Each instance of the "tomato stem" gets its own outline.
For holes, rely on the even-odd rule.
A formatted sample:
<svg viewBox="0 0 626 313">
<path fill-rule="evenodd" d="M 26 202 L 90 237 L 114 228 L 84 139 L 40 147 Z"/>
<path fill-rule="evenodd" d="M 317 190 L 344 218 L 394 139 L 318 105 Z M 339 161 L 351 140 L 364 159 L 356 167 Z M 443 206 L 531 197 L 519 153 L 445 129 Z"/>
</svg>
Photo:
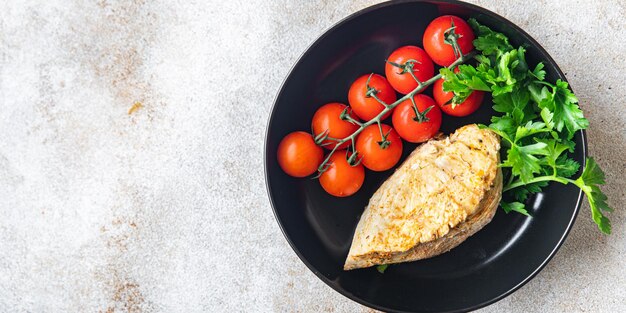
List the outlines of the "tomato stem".
<svg viewBox="0 0 626 313">
<path fill-rule="evenodd" d="M 458 57 L 462 55 L 462 51 L 459 45 L 458 44 L 458 40 L 461 36 L 460 34 L 456 34 L 455 32 L 456 26 L 455 27 L 454 22 L 451 18 L 451 27 L 444 32 L 444 43 L 451 45 L 455 56 Z"/>
<path fill-rule="evenodd" d="M 385 149 L 392 143 L 386 139 L 390 133 L 392 129 L 390 128 L 388 132 L 385 134 L 383 133 L 381 121 L 377 122 L 381 137 L 381 141 L 379 141 L 377 142 L 381 149 Z"/>
<path fill-rule="evenodd" d="M 422 84 L 420 80 L 419 82 L 419 80 L 415 75 L 412 69 L 410 72 L 409 70 L 409 73 L 416 82 L 417 82 L 418 86 L 418 87 Z"/>
<path fill-rule="evenodd" d="M 332 155 L 333 155 L 338 148 L 343 142 L 339 141 L 341 142 L 337 142 L 331 151 L 320 165 L 318 168 L 318 172 L 319 174 L 315 177 L 317 178 L 318 177 L 329 168 L 329 166 L 331 165 L 327 164 Z"/>
<path fill-rule="evenodd" d="M 334 147 L 317 169 L 320 174 L 327 170 L 329 165 L 327 164 L 331 156 L 335 153 L 339 146 L 350 140 L 356 154 L 355 141 L 356 137 L 367 127 L 376 123 L 378 123 L 381 131 L 381 136 L 384 137 L 380 124 L 383 119 L 383 117 L 401 103 L 411 98 L 415 95 L 443 77 L 440 73 L 423 82 L 418 81 L 418 86 L 413 90 L 391 104 L 386 104 L 376 96 L 377 90 L 373 88 L 369 87 L 369 81 L 373 74 L 370 75 L 366 83 L 366 96 L 371 96 L 383 105 L 384 109 L 376 116 L 367 122 L 357 122 L 346 114 L 346 121 L 354 120 L 360 127 L 350 135 L 342 139 L 337 139 Z M 447 67 L 451 70 L 460 64 L 462 64 L 470 60 L 475 54 L 474 50 L 468 54 L 462 55 L 449 66 Z M 459 46 L 454 39 L 453 45 Z M 426 111 L 421 114 L 425 114 Z"/>
<path fill-rule="evenodd" d="M 340 119 L 346 121 L 347 121 L 353 124 L 361 126 L 363 124 L 352 117 L 348 112 L 348 107 L 346 107 L 342 112 L 340 115 Z"/>
<path fill-rule="evenodd" d="M 377 94 L 373 94 L 372 97 L 378 102 L 386 108 L 390 107 L 389 106 L 389 105 L 380 99 L 375 95 Z"/>
</svg>

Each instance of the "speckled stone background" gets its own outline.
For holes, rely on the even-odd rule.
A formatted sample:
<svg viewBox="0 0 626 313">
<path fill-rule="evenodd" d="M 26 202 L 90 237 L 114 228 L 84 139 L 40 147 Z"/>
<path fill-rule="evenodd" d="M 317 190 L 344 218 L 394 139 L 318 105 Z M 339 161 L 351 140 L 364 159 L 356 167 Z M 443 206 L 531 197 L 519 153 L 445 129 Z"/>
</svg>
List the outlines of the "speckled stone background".
<svg viewBox="0 0 626 313">
<path fill-rule="evenodd" d="M 342 18 L 377 1 L 82 1 L 12 1 L 0 1 L 0 312 L 366 312 L 371 311 L 333 291 L 310 273 L 289 247 L 276 224 L 265 191 L 262 163 L 264 131 L 274 96 L 292 64 L 316 37 Z M 567 74 L 591 123 L 589 134 L 590 151 L 608 173 L 607 194 L 617 211 L 611 215 L 615 232 L 609 238 L 598 233 L 585 206 L 567 241 L 549 265 L 532 281 L 511 296 L 487 308 L 484 312 L 626 312 L 626 225 L 624 209 L 626 184 L 626 119 L 625 92 L 626 4 L 621 0 L 591 1 L 484 1 L 472 1 L 502 15 L 524 28 L 547 49 Z M 129 114 L 134 103 L 142 104 Z"/>
</svg>

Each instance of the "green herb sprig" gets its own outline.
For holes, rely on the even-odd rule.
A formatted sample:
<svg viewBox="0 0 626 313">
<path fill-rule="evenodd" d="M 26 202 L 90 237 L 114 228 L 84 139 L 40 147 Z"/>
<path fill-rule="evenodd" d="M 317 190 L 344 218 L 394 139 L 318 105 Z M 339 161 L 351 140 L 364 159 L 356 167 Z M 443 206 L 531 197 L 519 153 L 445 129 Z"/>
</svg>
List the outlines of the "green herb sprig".
<svg viewBox="0 0 626 313">
<path fill-rule="evenodd" d="M 479 54 L 475 55 L 476 66 L 465 64 L 457 66 L 459 70 L 456 74 L 449 68 L 443 68 L 439 71 L 445 80 L 443 86 L 444 90 L 454 92 L 453 105 L 461 103 L 475 90 L 491 92 L 493 99 L 493 109 L 503 115 L 492 117 L 490 125 L 483 125 L 501 136 L 504 155 L 501 165 L 505 174 L 505 184 L 502 190 L 511 194 L 513 201 L 500 203 L 502 207 L 507 213 L 513 211 L 529 216 L 524 203 L 529 195 L 540 192 L 551 181 L 578 186 L 586 195 L 591 208 L 592 218 L 602 232 L 609 234 L 611 230 L 610 220 L 602 213 L 613 211 L 606 202 L 607 198 L 598 187 L 605 183 L 605 175 L 592 157 L 587 158 L 581 175 L 576 180 L 571 177 L 579 172 L 580 164 L 568 155 L 575 149 L 574 135 L 577 131 L 588 128 L 589 124 L 578 105 L 578 100 L 565 81 L 557 80 L 554 84 L 546 81 L 546 73 L 542 62 L 531 68 L 526 60 L 524 47 L 513 47 L 506 36 L 478 23 L 474 18 L 469 21 L 477 36 L 473 43 Z"/>
</svg>

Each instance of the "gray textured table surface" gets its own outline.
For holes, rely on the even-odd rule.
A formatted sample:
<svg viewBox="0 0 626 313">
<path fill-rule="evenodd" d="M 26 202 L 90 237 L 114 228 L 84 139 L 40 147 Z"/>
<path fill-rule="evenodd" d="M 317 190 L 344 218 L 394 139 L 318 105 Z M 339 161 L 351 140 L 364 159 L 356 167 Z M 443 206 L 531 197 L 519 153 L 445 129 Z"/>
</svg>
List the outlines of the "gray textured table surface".
<svg viewBox="0 0 626 313">
<path fill-rule="evenodd" d="M 292 64 L 316 37 L 338 20 L 377 1 L 216 1 L 210 4 L 203 1 L 15 1 L 0 2 L 0 312 L 262 312 L 364 312 L 369 310 L 333 291 L 306 269 L 282 236 L 272 214 L 265 190 L 262 166 L 264 130 L 274 96 Z M 506 299 L 483 310 L 487 312 L 611 312 L 626 311 L 625 171 L 626 129 L 625 87 L 626 8 L 625 1 L 485 1 L 473 1 L 502 15 L 524 28 L 547 49 L 568 76 L 591 123 L 589 134 L 590 152 L 608 173 L 607 193 L 617 212 L 611 214 L 615 234 L 603 237 L 592 224 L 586 204 L 565 244 L 551 262 L 534 280 Z M 128 111 L 136 101 L 143 105 L 130 115 Z"/>
</svg>

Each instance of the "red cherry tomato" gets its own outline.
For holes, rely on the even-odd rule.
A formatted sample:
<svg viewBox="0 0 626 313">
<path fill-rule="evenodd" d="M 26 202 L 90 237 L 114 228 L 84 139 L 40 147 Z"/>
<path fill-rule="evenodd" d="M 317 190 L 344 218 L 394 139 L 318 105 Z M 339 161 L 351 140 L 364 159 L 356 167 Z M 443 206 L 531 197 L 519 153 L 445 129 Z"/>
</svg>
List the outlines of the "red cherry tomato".
<svg viewBox="0 0 626 313">
<path fill-rule="evenodd" d="M 312 119 L 312 129 L 314 136 L 327 132 L 328 136 L 337 139 L 342 139 L 352 134 L 359 128 L 359 126 L 348 121 L 340 119 L 341 113 L 348 108 L 347 114 L 354 119 L 357 119 L 350 108 L 343 104 L 339 103 L 328 103 L 319 108 L 315 113 Z M 330 140 L 326 140 L 321 144 L 329 150 L 333 149 L 335 145 L 335 141 Z M 346 149 L 350 143 L 349 141 L 342 144 L 339 149 Z"/>
<path fill-rule="evenodd" d="M 372 96 L 367 96 L 367 91 L 366 84 L 371 74 L 366 74 L 354 81 L 349 90 L 348 97 L 349 103 L 354 113 L 364 121 L 368 121 L 377 116 L 385 108 Z M 369 87 L 376 90 L 376 96 L 388 105 L 396 101 L 396 95 L 393 89 L 387 80 L 383 76 L 376 74 L 372 74 L 369 83 Z M 383 119 L 387 118 L 390 114 L 390 112 L 383 117 Z"/>
<path fill-rule="evenodd" d="M 297 131 L 289 134 L 283 138 L 278 147 L 277 155 L 279 164 L 283 171 L 289 175 L 295 177 L 305 177 L 315 172 L 323 159 L 323 149 L 315 143 L 311 134 L 301 131 Z"/>
<path fill-rule="evenodd" d="M 457 41 L 463 54 L 467 54 L 474 49 L 472 42 L 475 38 L 474 32 L 468 24 L 462 19 L 456 16 L 446 15 L 434 19 L 427 27 L 424 33 L 423 40 L 424 48 L 433 61 L 437 64 L 443 66 L 450 66 L 457 58 L 451 45 L 444 42 L 444 35 L 447 30 L 451 28 L 453 22 L 455 27 L 454 32 L 460 36 Z"/>
<path fill-rule="evenodd" d="M 357 192 L 362 186 L 365 176 L 365 171 L 362 164 L 360 164 L 353 166 L 348 163 L 345 149 L 337 151 L 330 157 L 327 170 L 323 172 L 319 178 L 319 182 L 325 191 L 330 194 L 337 197 L 347 197 Z"/>
<path fill-rule="evenodd" d="M 356 142 L 356 149 L 362 159 L 362 164 L 367 168 L 374 171 L 383 171 L 392 168 L 400 159 L 402 152 L 402 140 L 395 130 L 386 124 L 381 124 L 382 132 L 384 135 L 388 134 L 386 138 L 387 142 L 386 147 L 383 148 L 380 143 L 383 141 L 380 130 L 376 123 L 365 128 L 359 135 Z"/>
<path fill-rule="evenodd" d="M 393 126 L 402 138 L 410 142 L 417 143 L 426 141 L 435 136 L 438 132 L 440 128 L 442 120 L 442 115 L 439 108 L 433 99 L 425 95 L 419 94 L 413 97 L 418 110 L 421 114 L 430 107 L 432 107 L 425 115 L 425 119 L 421 121 L 417 116 L 413 105 L 410 99 L 404 101 L 396 107 L 392 117 Z"/>
<path fill-rule="evenodd" d="M 403 71 L 403 68 L 397 66 L 406 66 L 407 62 L 412 64 L 414 74 L 419 81 L 423 82 L 434 76 L 434 65 L 428 54 L 421 48 L 414 46 L 405 46 L 397 49 L 388 57 L 385 67 L 385 74 L 393 88 L 400 93 L 406 94 L 415 89 L 418 85 L 417 81 L 411 75 L 409 71 Z M 414 62 L 410 62 L 410 60 L 414 60 Z"/>
<path fill-rule="evenodd" d="M 465 101 L 460 104 L 458 104 L 453 108 L 451 104 L 448 103 L 454 96 L 453 92 L 447 92 L 443 90 L 443 84 L 444 80 L 440 79 L 435 82 L 433 86 L 433 96 L 439 107 L 447 114 L 452 116 L 461 117 L 469 115 L 476 111 L 481 105 L 485 95 L 483 91 L 473 91 Z"/>
</svg>

